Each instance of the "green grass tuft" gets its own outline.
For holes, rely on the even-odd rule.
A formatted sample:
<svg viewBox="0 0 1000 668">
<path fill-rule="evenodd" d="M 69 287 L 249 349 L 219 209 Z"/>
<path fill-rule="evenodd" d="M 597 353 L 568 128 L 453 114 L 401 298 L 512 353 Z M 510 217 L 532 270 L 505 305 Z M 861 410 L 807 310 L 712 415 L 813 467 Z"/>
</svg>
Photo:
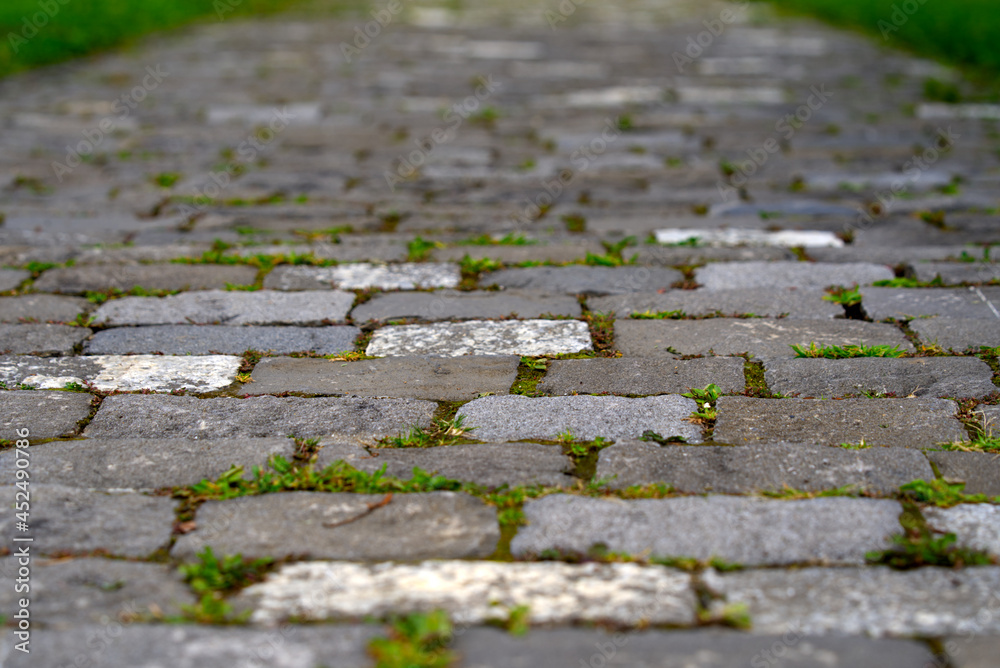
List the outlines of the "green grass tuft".
<svg viewBox="0 0 1000 668">
<path fill-rule="evenodd" d="M 874 357 L 895 358 L 904 357 L 906 351 L 899 350 L 899 346 L 879 345 L 867 346 L 862 343 L 858 345 L 832 346 L 818 346 L 813 341 L 808 347 L 794 344 L 790 346 L 796 352 L 796 358 L 815 358 L 842 359 L 864 357 Z"/>
</svg>

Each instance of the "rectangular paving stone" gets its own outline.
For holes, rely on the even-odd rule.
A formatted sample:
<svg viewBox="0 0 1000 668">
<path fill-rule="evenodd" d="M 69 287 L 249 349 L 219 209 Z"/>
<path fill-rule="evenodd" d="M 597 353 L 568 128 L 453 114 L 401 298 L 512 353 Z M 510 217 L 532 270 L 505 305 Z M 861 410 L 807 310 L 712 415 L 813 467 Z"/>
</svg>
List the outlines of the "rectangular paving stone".
<svg viewBox="0 0 1000 668">
<path fill-rule="evenodd" d="M 287 244 L 238 248 L 230 249 L 230 253 L 246 258 L 262 255 L 274 256 L 285 255 L 310 255 L 319 259 L 331 259 L 340 262 L 400 262 L 406 259 L 408 251 L 405 243 L 382 239 L 370 236 L 363 240 L 347 241 L 341 236 L 341 243 L 316 242 L 308 244 Z"/>
<path fill-rule="evenodd" d="M 882 494 L 895 494 L 900 486 L 918 479 L 929 480 L 935 475 L 923 453 L 875 448 L 856 450 L 802 443 L 775 443 L 740 447 L 703 445 L 696 447 L 658 444 L 640 441 L 625 441 L 600 451 L 595 480 L 609 480 L 608 485 L 616 489 L 662 482 L 682 492 L 698 493 L 741 494 L 762 491 L 781 491 L 786 488 L 813 491 L 835 489 L 851 485 L 861 490 Z"/>
<path fill-rule="evenodd" d="M 341 291 L 286 293 L 270 291 L 241 292 L 216 290 L 186 293 L 159 298 L 141 297 L 126 297 L 109 301 L 102 305 L 93 316 L 95 324 L 107 326 L 189 324 L 209 325 L 216 324 L 229 326 L 246 325 L 295 325 L 310 326 L 343 322 L 355 299 L 353 294 Z"/>
<path fill-rule="evenodd" d="M 433 355 L 453 357 L 473 355 L 507 355 L 534 356 L 576 353 L 592 349 L 590 332 L 586 323 L 576 320 L 531 320 L 473 321 L 424 325 L 408 325 L 384 327 L 376 330 L 366 350 L 366 354 L 372 356 L 402 356 Z"/>
<path fill-rule="evenodd" d="M 31 276 L 30 272 L 24 270 L 18 269 L 0 268 L 0 293 L 18 288 L 23 281 L 27 280 Z"/>
<path fill-rule="evenodd" d="M 52 322 L 70 322 L 75 320 L 80 313 L 88 313 L 93 310 L 94 305 L 84 298 L 43 294 L 29 294 L 20 296 L 0 297 L 0 323 L 17 323 L 27 321 L 43 323 Z"/>
<path fill-rule="evenodd" d="M 944 644 L 952 665 L 956 668 L 990 668 L 995 664 L 997 655 L 1000 650 L 1000 637 L 992 636 L 977 636 L 963 635 L 945 639 Z"/>
<path fill-rule="evenodd" d="M 481 287 L 496 286 L 506 289 L 534 290 L 568 294 L 608 295 L 635 292 L 654 292 L 660 289 L 668 289 L 674 283 L 685 280 L 682 274 L 675 269 L 637 266 L 610 267 L 574 265 L 561 267 L 548 266 L 505 269 L 481 275 L 479 283 Z"/>
<path fill-rule="evenodd" d="M 914 448 L 932 447 L 943 442 L 966 441 L 968 437 L 962 424 L 956 417 L 957 406 L 954 401 L 935 398 L 818 400 L 786 398 L 782 399 L 760 399 L 745 397 L 720 397 L 716 404 L 718 415 L 713 437 L 716 442 L 738 445 L 783 442 L 837 445 L 844 443 L 858 444 L 863 438 L 868 445 Z"/>
<path fill-rule="evenodd" d="M 994 288 L 986 287 L 979 289 L 958 288 L 954 289 L 930 288 L 885 288 L 869 287 L 861 290 L 862 300 L 862 307 L 867 315 L 874 320 L 884 320 L 891 318 L 898 320 L 909 320 L 931 316 L 940 316 L 946 318 L 981 319 L 994 321 L 992 325 L 1000 331 L 1000 315 L 995 311 L 1000 303 L 1000 287 Z"/>
<path fill-rule="evenodd" d="M 836 497 L 799 500 L 783 500 L 720 496 L 630 500 L 602 499 L 568 495 L 552 495 L 524 504 L 527 526 L 521 528 L 510 545 L 513 556 L 538 555 L 549 549 L 585 555 L 594 544 L 603 544 L 612 552 L 663 557 L 687 557 L 707 561 L 713 557 L 746 566 L 785 565 L 800 563 L 863 564 L 866 552 L 886 548 L 891 536 L 900 532 L 899 517 L 903 507 L 895 501 Z"/>
<path fill-rule="evenodd" d="M 490 443 L 531 439 L 555 440 L 562 434 L 569 431 L 577 440 L 593 440 L 598 437 L 613 440 L 638 437 L 649 429 L 665 437 L 681 436 L 691 443 L 701 442 L 701 429 L 685 419 L 698 408 L 694 400 L 675 395 L 635 398 L 582 396 L 530 398 L 518 395 L 482 397 L 466 404 L 459 409 L 458 415 L 465 418 L 464 428 L 475 427 L 470 437 Z"/>
<path fill-rule="evenodd" d="M 434 259 L 441 261 L 461 261 L 466 255 L 473 259 L 490 258 L 509 264 L 514 264 L 530 261 L 537 261 L 559 263 L 583 260 L 588 253 L 597 255 L 606 253 L 605 249 L 595 241 L 571 243 L 539 243 L 527 245 L 458 245 L 445 248 L 437 248 L 432 251 Z"/>
<path fill-rule="evenodd" d="M 776 247 L 716 247 L 666 246 L 644 244 L 640 247 L 626 249 L 623 253 L 624 257 L 636 256 L 636 262 L 641 265 L 662 266 L 700 265 L 711 262 L 796 260 L 795 256 L 790 250 Z"/>
<path fill-rule="evenodd" d="M 955 534 L 957 539 L 956 544 L 986 552 L 995 557 L 1000 557 L 1000 506 L 987 503 L 964 503 L 949 508 L 927 507 L 922 509 L 922 513 L 927 522 L 927 526 L 934 532 L 945 534 Z"/>
<path fill-rule="evenodd" d="M 626 563 L 599 564 L 529 563 L 482 561 L 431 561 L 415 564 L 371 565 L 336 562 L 314 562 L 285 565 L 264 582 L 247 588 L 237 598 L 237 604 L 253 608 L 252 622 L 271 624 L 290 617 L 313 620 L 391 616 L 438 609 L 446 611 L 454 623 L 463 625 L 505 620 L 516 606 L 527 606 L 528 621 L 537 624 L 568 624 L 584 622 L 604 622 L 618 625 L 657 624 L 688 625 L 694 622 L 695 599 L 690 575 L 673 569 Z"/>
<path fill-rule="evenodd" d="M 537 318 L 546 314 L 577 317 L 582 313 L 581 306 L 574 297 L 527 291 L 467 291 L 440 290 L 431 293 L 421 292 L 412 293 L 400 292 L 380 293 L 353 309 L 351 316 L 356 323 L 411 318 L 427 321 L 455 319 L 501 318 L 513 315 L 522 318 Z"/>
<path fill-rule="evenodd" d="M 445 401 L 469 401 L 483 393 L 507 394 L 516 377 L 520 359 L 516 356 L 470 356 L 459 358 L 429 357 L 402 357 L 350 362 L 321 359 L 283 358 L 264 358 L 253 370 L 253 384 L 243 388 L 251 394 L 276 394 L 287 392 L 320 395 L 392 396 Z"/>
<path fill-rule="evenodd" d="M 953 569 L 928 567 L 903 571 L 874 567 L 854 569 L 807 568 L 799 570 L 758 570 L 721 574 L 708 569 L 703 576 L 704 584 L 725 598 L 710 603 L 710 610 L 719 611 L 726 605 L 745 604 L 753 621 L 752 632 L 756 634 L 866 635 L 878 638 L 888 636 L 938 637 L 955 633 L 997 634 L 1000 630 L 1000 619 L 995 615 L 981 616 L 985 607 L 995 608 L 996 592 L 1000 586 L 1000 567 Z"/>
<path fill-rule="evenodd" d="M 977 319 L 930 318 L 913 320 L 909 326 L 924 344 L 938 344 L 944 348 L 957 352 L 984 347 L 1000 347 L 1000 321 Z"/>
<path fill-rule="evenodd" d="M 981 284 L 1000 279 L 1000 262 L 921 262 L 908 265 L 909 273 L 919 281 L 932 281 L 938 278 L 946 285 L 964 284 Z"/>
<path fill-rule="evenodd" d="M 894 267 L 920 261 L 958 259 L 963 252 L 974 252 L 969 247 L 956 245 L 951 246 L 945 245 L 934 246 L 928 245 L 912 246 L 912 245 L 889 247 L 883 246 L 861 246 L 853 245 L 840 248 L 810 248 L 807 253 L 812 260 L 825 263 L 838 262 L 862 262 L 893 266 Z"/>
<path fill-rule="evenodd" d="M 569 486 L 576 482 L 572 476 L 573 464 L 569 457 L 563 455 L 560 446 L 526 443 L 498 444 L 473 444 L 424 448 L 366 448 L 355 443 L 327 440 L 320 442 L 321 448 L 315 465 L 322 469 L 340 459 L 357 469 L 372 472 L 386 466 L 386 475 L 410 480 L 415 466 L 428 473 L 436 473 L 450 479 L 473 483 L 491 488 L 522 485 Z"/>
<path fill-rule="evenodd" d="M 173 355 L 241 354 L 247 350 L 257 350 L 279 355 L 297 352 L 311 352 L 322 355 L 353 351 L 356 338 L 360 332 L 359 328 L 347 326 L 307 327 L 249 326 L 235 327 L 216 325 L 163 325 L 140 327 L 122 327 L 100 331 L 84 344 L 84 353 L 89 355 L 162 353 Z"/>
<path fill-rule="evenodd" d="M 92 334 L 92 330 L 85 327 L 51 324 L 0 324 L 0 352 L 16 354 L 29 354 L 45 356 L 70 355 L 81 342 Z"/>
<path fill-rule="evenodd" d="M 736 228 L 714 229 L 709 230 L 693 228 L 669 228 L 656 230 L 655 235 L 658 244 L 676 244 L 685 242 L 691 239 L 697 239 L 699 243 L 709 245 L 732 246 L 774 246 L 791 248 L 798 247 L 808 248 L 817 247 L 829 247 L 838 248 L 843 246 L 844 242 L 832 232 L 813 230 L 788 230 L 772 231 Z"/>
<path fill-rule="evenodd" d="M 842 306 L 823 300 L 824 292 L 817 290 L 797 290 L 763 291 L 758 289 L 746 290 L 726 290 L 710 291 L 700 289 L 696 290 L 673 290 L 662 293 L 638 293 L 589 299 L 587 303 L 590 312 L 615 313 L 623 319 L 635 313 L 680 311 L 689 316 L 706 316 L 720 314 L 727 316 L 754 314 L 763 317 L 787 317 L 791 319 L 830 319 L 844 316 Z"/>
<path fill-rule="evenodd" d="M 1000 460 L 994 453 L 953 451 L 926 451 L 926 456 L 937 468 L 943 478 L 948 481 L 965 483 L 964 492 L 970 494 L 984 494 L 990 497 L 1000 496 Z"/>
<path fill-rule="evenodd" d="M 790 345 L 808 345 L 814 342 L 819 346 L 857 344 L 898 346 L 899 350 L 910 352 L 915 351 L 901 330 L 892 325 L 851 320 L 837 320 L 823 321 L 713 318 L 705 320 L 651 320 L 615 319 L 614 346 L 628 357 L 651 357 L 672 358 L 677 355 L 740 355 L 746 353 L 763 360 L 778 358 L 792 359 L 796 354 Z"/>
<path fill-rule="evenodd" d="M 16 430 L 29 429 L 28 439 L 32 441 L 63 436 L 69 436 L 75 433 L 80 423 L 89 416 L 93 397 L 86 393 L 33 391 L 1 391 L 0 396 L 0 425 L 3 439 L 16 440 L 23 438 L 16 434 Z"/>
<path fill-rule="evenodd" d="M 132 493 L 111 494 L 33 481 L 31 488 L 30 531 L 24 532 L 16 531 L 14 513 L 0 519 L 0 529 L 8 536 L 33 536 L 32 551 L 44 555 L 63 553 L 87 554 L 99 549 L 115 556 L 130 557 L 149 557 L 155 551 L 168 545 L 175 516 L 174 508 L 177 502 L 167 497 L 155 497 Z M 17 488 L 12 485 L 0 486 L 0 492 L 6 498 L 13 499 Z"/>
<path fill-rule="evenodd" d="M 458 286 L 461 277 L 458 265 L 443 263 L 418 263 L 384 264 L 356 263 L 329 267 L 318 267 L 299 265 L 282 265 L 276 268 L 265 277 L 264 288 L 280 290 L 312 290 L 335 289 L 345 290 L 379 288 L 385 290 L 413 290 L 419 288 L 453 288 Z"/>
<path fill-rule="evenodd" d="M 687 392 L 692 388 L 703 388 L 710 384 L 717 384 L 723 393 L 742 392 L 745 386 L 743 358 L 710 358 L 687 360 L 669 360 L 625 358 L 595 358 L 552 361 L 545 376 L 538 385 L 539 391 L 554 395 L 605 393 L 627 395 L 679 394 Z"/>
<path fill-rule="evenodd" d="M 897 358 L 805 359 L 770 360 L 765 363 L 765 380 L 771 391 L 787 395 L 795 394 L 805 397 L 829 398 L 868 393 L 894 394 L 898 397 L 917 396 L 944 397 L 984 397 L 1000 390 L 992 381 L 993 370 L 981 359 L 970 357 Z"/>
<path fill-rule="evenodd" d="M 305 556 L 317 559 L 368 561 L 435 559 L 486 557 L 493 553 L 500 536 L 494 508 L 467 494 L 451 492 L 384 495 L 312 492 L 290 492 L 237 498 L 225 501 L 209 501 L 199 507 L 195 519 L 198 528 L 179 537 L 171 551 L 173 557 L 190 561 L 208 545 L 217 554 L 242 554 L 247 558 Z"/>
<path fill-rule="evenodd" d="M 173 264 L 152 265 L 121 265 L 79 266 L 51 269 L 43 273 L 33 284 L 34 289 L 41 292 L 57 292 L 67 294 L 81 294 L 88 291 L 105 291 L 111 289 L 127 291 L 139 286 L 148 290 L 201 290 L 226 288 L 226 283 L 236 285 L 252 285 L 256 279 L 257 268 L 248 266 Z"/>
<path fill-rule="evenodd" d="M 809 289 L 824 289 L 831 286 L 867 285 L 879 280 L 890 280 L 895 276 L 893 271 L 885 266 L 863 263 L 752 262 L 712 263 L 695 270 L 695 280 L 707 290 L 750 289 L 765 289 L 770 290 L 786 288 Z"/>
</svg>

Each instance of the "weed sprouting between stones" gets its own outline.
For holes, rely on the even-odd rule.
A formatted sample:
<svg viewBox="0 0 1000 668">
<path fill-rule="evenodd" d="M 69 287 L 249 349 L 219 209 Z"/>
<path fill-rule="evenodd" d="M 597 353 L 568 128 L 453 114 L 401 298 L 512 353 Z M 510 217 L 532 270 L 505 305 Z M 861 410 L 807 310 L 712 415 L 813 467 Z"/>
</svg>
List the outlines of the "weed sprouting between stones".
<svg viewBox="0 0 1000 668">
<path fill-rule="evenodd" d="M 428 613 L 416 613 L 393 619 L 388 637 L 377 637 L 370 641 L 367 649 L 369 654 L 375 661 L 375 668 L 447 668 L 453 664 L 457 657 L 448 647 L 452 640 L 453 627 L 445 611 L 436 610 Z"/>
<path fill-rule="evenodd" d="M 742 319 L 761 318 L 766 317 L 750 312 L 727 314 L 721 311 L 717 311 L 695 315 L 689 314 L 682 310 L 662 311 L 653 312 L 650 309 L 643 312 L 632 312 L 629 317 L 632 319 L 649 320 L 671 319 L 672 320 L 699 320 L 719 318 L 738 318 Z M 787 317 L 787 313 L 777 315 L 775 319 L 781 319 Z"/>
<path fill-rule="evenodd" d="M 543 394 L 537 390 L 537 385 L 544 377 L 550 361 L 544 358 L 521 357 L 515 381 L 510 389 L 510 393 L 531 397 L 537 397 Z"/>
<path fill-rule="evenodd" d="M 759 362 L 753 362 L 746 360 L 744 364 L 745 389 L 742 395 L 755 398 L 781 398 L 784 396 L 779 393 L 772 393 L 767 386 L 763 364 Z"/>
<path fill-rule="evenodd" d="M 960 568 L 971 566 L 996 564 L 998 560 L 985 552 L 956 545 L 956 535 L 951 533 L 938 536 L 928 527 L 918 508 L 911 502 L 904 502 L 904 514 L 900 518 L 904 533 L 892 537 L 893 546 L 885 550 L 871 551 L 866 554 L 866 562 L 871 565 L 885 565 L 895 569 L 904 570 L 929 566 Z"/>
<path fill-rule="evenodd" d="M 443 243 L 425 240 L 419 236 L 416 237 L 407 244 L 408 251 L 407 262 L 422 262 L 429 259 L 431 253 L 434 249 L 444 247 Z"/>
<path fill-rule="evenodd" d="M 108 300 L 131 296 L 146 297 L 163 297 L 178 294 L 182 291 L 176 290 L 152 290 L 144 288 L 141 286 L 135 286 L 126 291 L 115 288 L 111 288 L 104 291 L 86 291 L 83 296 L 92 303 L 99 305 L 104 303 Z"/>
<path fill-rule="evenodd" d="M 522 246 L 539 244 L 538 240 L 529 239 L 522 234 L 512 232 L 499 239 L 489 235 L 482 235 L 463 240 L 455 243 L 456 246 L 469 245 L 484 246 L 499 245 Z"/>
<path fill-rule="evenodd" d="M 613 350 L 614 342 L 614 326 L 615 312 L 603 313 L 588 311 L 581 317 L 589 326 L 595 351 L 601 356 L 608 357 L 620 357 L 620 353 Z"/>
<path fill-rule="evenodd" d="M 1000 504 L 1000 497 L 990 498 L 983 494 L 968 494 L 964 493 L 965 483 L 950 483 L 943 479 L 934 479 L 929 481 L 921 480 L 915 480 L 900 487 L 901 494 L 914 502 L 928 504 L 946 508 L 963 503 L 991 503 Z"/>
<path fill-rule="evenodd" d="M 850 288 L 846 288 L 842 286 L 834 286 L 827 289 L 827 294 L 822 297 L 823 300 L 836 303 L 846 307 L 861 304 L 862 297 L 857 285 Z"/>
<path fill-rule="evenodd" d="M 457 415 L 449 419 L 434 419 L 430 428 L 425 428 L 418 426 L 411 427 L 407 433 L 383 438 L 378 441 L 374 447 L 379 448 L 423 448 L 453 445 L 468 441 L 464 434 L 474 431 L 475 427 L 464 427 L 464 416 Z"/>
<path fill-rule="evenodd" d="M 237 616 L 233 616 L 233 608 L 225 599 L 226 595 L 262 580 L 275 562 L 270 558 L 262 558 L 253 560 L 245 559 L 239 554 L 217 558 L 209 545 L 198 555 L 196 563 L 180 565 L 179 570 L 184 579 L 199 598 L 195 605 L 182 607 L 185 615 L 196 622 L 218 624 L 244 622 L 251 612 L 249 610 Z"/>
<path fill-rule="evenodd" d="M 846 443 L 848 442 L 841 443 L 835 446 L 846 450 L 859 450 L 868 449 L 872 447 L 871 445 L 867 444 L 863 438 L 862 438 L 859 443 Z"/>
<path fill-rule="evenodd" d="M 898 358 L 906 356 L 906 352 L 899 349 L 899 345 L 879 345 L 867 346 L 862 343 L 858 345 L 832 346 L 817 346 L 816 342 L 811 342 L 808 347 L 803 345 L 789 344 L 796 354 L 796 358 L 816 358 L 839 359 L 866 357 Z"/>
</svg>

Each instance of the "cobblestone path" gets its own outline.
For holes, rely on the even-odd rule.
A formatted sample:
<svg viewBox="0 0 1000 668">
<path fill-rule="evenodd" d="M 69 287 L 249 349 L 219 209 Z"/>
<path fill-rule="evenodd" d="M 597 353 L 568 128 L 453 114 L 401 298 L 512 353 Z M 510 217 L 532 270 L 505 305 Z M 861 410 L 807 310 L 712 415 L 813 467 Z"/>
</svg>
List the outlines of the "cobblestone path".
<svg viewBox="0 0 1000 668">
<path fill-rule="evenodd" d="M 986 500 L 1000 495 L 1000 266 L 989 258 L 989 244 L 1000 244 L 1000 141 L 994 108 L 923 103 L 923 81 L 955 75 L 864 38 L 744 5 L 690 2 L 477 4 L 462 10 L 392 1 L 367 15 L 225 20 L 149 40 L 132 49 L 20 75 L 1 82 L 0 362 L 2 438 L 4 666 L 353 667 L 369 666 L 560 667 L 985 668 L 1000 654 L 1000 509 Z M 451 638 L 434 640 L 444 614 L 453 626 Z"/>
</svg>

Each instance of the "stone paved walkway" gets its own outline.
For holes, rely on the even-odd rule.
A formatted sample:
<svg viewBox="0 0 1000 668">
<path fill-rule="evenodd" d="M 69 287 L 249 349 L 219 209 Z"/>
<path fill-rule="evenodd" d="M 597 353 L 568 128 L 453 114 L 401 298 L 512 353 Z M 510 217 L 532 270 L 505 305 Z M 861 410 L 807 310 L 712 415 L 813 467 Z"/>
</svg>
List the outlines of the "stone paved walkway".
<svg viewBox="0 0 1000 668">
<path fill-rule="evenodd" d="M 1000 135 L 986 108 L 923 104 L 922 80 L 955 76 L 948 70 L 815 23 L 770 17 L 765 8 L 675 0 L 578 4 L 562 3 L 375 4 L 377 16 L 227 20 L 148 40 L 133 49 L 24 74 L 1 82 L 0 379 L 3 613 L 9 630 L 0 647 L 0 666 L 257 666 L 357 668 L 409 640 L 387 624 L 400 615 L 445 611 L 454 625 L 453 665 L 465 668 L 547 666 L 985 668 L 1000 652 L 1000 509 L 981 500 L 1000 495 L 1000 288 L 987 245 L 1000 243 Z M 208 546 L 217 554 L 276 560 L 267 568 L 186 582 L 179 565 L 200 563 Z M 796 357 L 811 346 L 882 346 L 900 357 Z M 30 656 L 18 651 L 18 626 L 30 625 Z M 17 482 L 31 498 L 15 515 Z"/>
</svg>

